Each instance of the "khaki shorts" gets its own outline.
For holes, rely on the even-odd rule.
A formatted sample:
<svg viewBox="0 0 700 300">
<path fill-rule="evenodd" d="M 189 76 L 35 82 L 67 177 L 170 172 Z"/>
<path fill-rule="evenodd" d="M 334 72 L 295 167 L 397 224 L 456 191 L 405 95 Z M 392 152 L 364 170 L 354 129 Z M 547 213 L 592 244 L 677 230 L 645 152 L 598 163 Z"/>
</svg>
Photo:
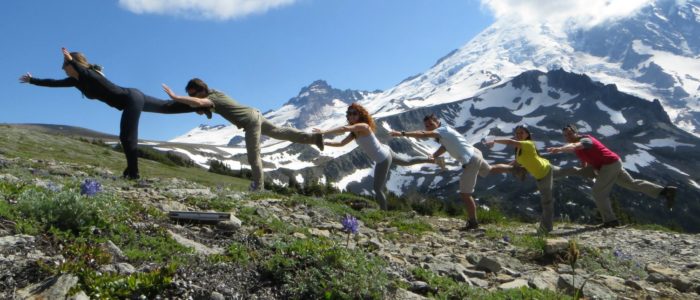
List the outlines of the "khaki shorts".
<svg viewBox="0 0 700 300">
<path fill-rule="evenodd" d="M 474 155 L 467 164 L 463 165 L 463 170 L 460 176 L 460 180 L 459 185 L 460 189 L 460 193 L 473 194 L 477 179 L 477 175 L 481 177 L 485 177 L 490 173 L 491 167 L 483 158 L 482 154 L 479 150 L 475 148 L 474 151 Z"/>
</svg>

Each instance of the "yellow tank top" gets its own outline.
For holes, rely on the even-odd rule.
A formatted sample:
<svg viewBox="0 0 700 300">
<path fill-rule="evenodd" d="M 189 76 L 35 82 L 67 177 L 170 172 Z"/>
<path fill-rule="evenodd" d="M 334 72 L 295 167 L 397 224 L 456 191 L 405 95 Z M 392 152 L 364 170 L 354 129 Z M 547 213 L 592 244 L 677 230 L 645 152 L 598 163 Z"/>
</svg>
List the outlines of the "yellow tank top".
<svg viewBox="0 0 700 300">
<path fill-rule="evenodd" d="M 536 179 L 541 179 L 545 177 L 551 168 L 550 162 L 548 160 L 541 157 L 537 154 L 536 147 L 533 141 L 529 140 L 520 141 L 520 155 L 516 154 L 516 162 L 522 166 Z"/>
</svg>

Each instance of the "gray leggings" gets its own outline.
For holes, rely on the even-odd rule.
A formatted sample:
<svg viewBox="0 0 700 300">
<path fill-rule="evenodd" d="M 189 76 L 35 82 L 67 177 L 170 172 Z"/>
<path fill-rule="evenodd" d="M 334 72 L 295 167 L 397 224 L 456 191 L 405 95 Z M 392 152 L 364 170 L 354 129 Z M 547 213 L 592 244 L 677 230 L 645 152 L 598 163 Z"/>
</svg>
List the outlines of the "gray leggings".
<svg viewBox="0 0 700 300">
<path fill-rule="evenodd" d="M 383 161 L 376 164 L 374 175 L 374 186 L 375 198 L 379 203 L 382 210 L 387 210 L 388 208 L 386 197 L 384 191 L 390 168 L 392 162 L 397 165 L 404 166 L 425 163 L 432 163 L 432 160 L 428 158 L 413 157 L 406 159 L 399 157 L 392 151 L 390 151 L 390 156 Z"/>
</svg>

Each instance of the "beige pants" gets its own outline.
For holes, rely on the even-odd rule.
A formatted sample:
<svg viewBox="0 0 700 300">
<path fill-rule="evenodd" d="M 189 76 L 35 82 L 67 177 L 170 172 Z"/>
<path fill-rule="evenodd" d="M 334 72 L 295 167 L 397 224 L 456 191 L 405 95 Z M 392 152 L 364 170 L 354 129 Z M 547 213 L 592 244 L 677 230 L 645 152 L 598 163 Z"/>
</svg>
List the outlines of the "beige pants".
<svg viewBox="0 0 700 300">
<path fill-rule="evenodd" d="M 260 152 L 260 143 L 261 135 L 265 135 L 280 140 L 284 140 L 304 144 L 314 144 L 314 134 L 303 132 L 294 128 L 288 127 L 280 127 L 273 124 L 267 120 L 258 112 L 256 112 L 257 116 L 250 118 L 254 120 L 244 128 L 248 162 L 250 163 L 252 174 L 252 180 L 256 185 L 256 189 L 263 189 L 264 185 L 264 180 L 263 167 Z"/>
<path fill-rule="evenodd" d="M 474 148 L 474 155 L 467 164 L 463 165 L 463 170 L 460 176 L 460 180 L 459 184 L 460 188 L 460 193 L 473 194 L 477 179 L 477 175 L 482 177 L 486 177 L 489 173 L 492 167 L 483 159 L 482 153 L 478 149 Z"/>
<path fill-rule="evenodd" d="M 612 221 L 617 219 L 613 211 L 609 197 L 612 188 L 616 184 L 626 189 L 643 193 L 654 198 L 658 197 L 663 189 L 660 185 L 643 180 L 632 178 L 630 174 L 622 167 L 622 162 L 618 160 L 617 162 L 602 166 L 600 170 L 596 170 L 591 167 L 579 168 L 570 168 L 564 169 L 555 177 L 574 175 L 590 178 L 595 178 L 595 182 L 592 188 L 592 193 L 598 209 L 604 222 Z"/>
</svg>

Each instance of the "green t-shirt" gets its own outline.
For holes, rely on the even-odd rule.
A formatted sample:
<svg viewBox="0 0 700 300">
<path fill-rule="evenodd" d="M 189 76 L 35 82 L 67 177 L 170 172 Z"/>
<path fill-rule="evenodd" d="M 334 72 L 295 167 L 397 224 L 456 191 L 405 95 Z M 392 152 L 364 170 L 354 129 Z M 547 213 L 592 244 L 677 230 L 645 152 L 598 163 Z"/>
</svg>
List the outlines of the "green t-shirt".
<svg viewBox="0 0 700 300">
<path fill-rule="evenodd" d="M 207 97 L 211 101 L 214 103 L 214 111 L 235 125 L 239 128 L 245 128 L 253 122 L 259 120 L 258 111 L 250 107 L 242 105 L 222 92 L 211 90 Z"/>
<path fill-rule="evenodd" d="M 537 154 L 536 147 L 533 141 L 529 140 L 520 141 L 520 154 L 516 154 L 516 162 L 522 166 L 531 174 L 538 180 L 544 178 L 550 170 L 551 168 L 550 162 L 548 160 L 541 157 Z"/>
</svg>

